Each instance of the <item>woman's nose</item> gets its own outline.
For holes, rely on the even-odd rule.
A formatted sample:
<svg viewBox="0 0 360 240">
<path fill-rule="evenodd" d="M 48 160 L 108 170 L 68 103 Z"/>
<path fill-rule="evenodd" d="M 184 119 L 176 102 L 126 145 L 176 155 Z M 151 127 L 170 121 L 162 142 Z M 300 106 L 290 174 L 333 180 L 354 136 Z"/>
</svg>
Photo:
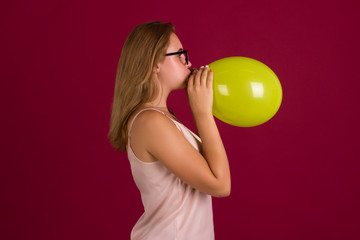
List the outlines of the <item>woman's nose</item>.
<svg viewBox="0 0 360 240">
<path fill-rule="evenodd" d="M 188 63 L 187 66 L 190 68 L 192 65 L 190 61 L 188 59 Z"/>
</svg>

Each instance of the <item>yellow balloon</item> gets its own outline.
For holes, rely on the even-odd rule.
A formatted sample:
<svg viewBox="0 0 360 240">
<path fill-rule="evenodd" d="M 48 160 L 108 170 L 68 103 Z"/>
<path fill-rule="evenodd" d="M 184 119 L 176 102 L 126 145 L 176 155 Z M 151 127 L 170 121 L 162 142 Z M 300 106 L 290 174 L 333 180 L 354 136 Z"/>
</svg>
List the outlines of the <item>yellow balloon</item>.
<svg viewBox="0 0 360 240">
<path fill-rule="evenodd" d="M 282 87 L 275 73 L 268 67 L 264 64 L 254 59 L 243 57 L 230 57 L 221 59 L 209 64 L 210 69 L 212 69 L 214 74 L 213 85 L 214 94 L 213 111 L 214 116 L 222 121 L 235 126 L 244 127 L 248 127 L 257 126 L 266 122 L 274 116 L 280 107 L 282 99 Z"/>
</svg>

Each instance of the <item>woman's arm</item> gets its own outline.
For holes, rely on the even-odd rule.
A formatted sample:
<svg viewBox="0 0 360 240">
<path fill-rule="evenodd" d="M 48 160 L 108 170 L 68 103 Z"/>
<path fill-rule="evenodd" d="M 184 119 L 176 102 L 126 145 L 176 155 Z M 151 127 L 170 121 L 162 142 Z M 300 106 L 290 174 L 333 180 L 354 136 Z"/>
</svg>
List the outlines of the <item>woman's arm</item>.
<svg viewBox="0 0 360 240">
<path fill-rule="evenodd" d="M 212 114 L 212 72 L 208 73 L 208 68 L 203 68 L 198 71 L 196 71 L 190 76 L 187 88 L 188 98 L 202 143 L 203 156 L 191 145 L 170 119 L 155 111 L 147 111 L 139 115 L 134 124 L 136 130 L 132 135 L 133 143 L 141 144 L 140 150 L 145 148 L 147 153 L 155 159 L 160 161 L 172 172 L 186 183 L 204 193 L 217 197 L 224 197 L 230 194 L 231 185 L 229 165 L 225 150 Z"/>
<path fill-rule="evenodd" d="M 206 159 L 213 174 L 219 183 L 224 189 L 225 195 L 229 195 L 231 187 L 230 171 L 226 152 L 224 147 L 212 113 L 213 95 L 213 72 L 206 66 L 205 68 L 201 68 L 190 76 L 187 87 L 188 100 L 193 113 L 194 118 L 198 133 L 202 141 L 203 153 L 204 158 Z"/>
</svg>

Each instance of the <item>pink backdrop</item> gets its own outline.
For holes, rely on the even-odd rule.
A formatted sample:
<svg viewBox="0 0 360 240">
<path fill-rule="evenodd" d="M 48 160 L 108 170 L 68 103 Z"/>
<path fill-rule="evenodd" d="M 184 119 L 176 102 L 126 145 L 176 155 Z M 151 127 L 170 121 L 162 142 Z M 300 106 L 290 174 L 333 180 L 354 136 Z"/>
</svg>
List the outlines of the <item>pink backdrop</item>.
<svg viewBox="0 0 360 240">
<path fill-rule="evenodd" d="M 132 227 L 142 212 L 140 197 L 132 178 L 126 154 L 114 151 L 107 139 L 108 127 L 117 63 L 124 40 L 133 27 L 144 21 L 160 20 L 173 22 L 194 66 L 198 67 L 224 57 L 243 56 L 257 59 L 272 68 L 281 81 L 284 93 L 283 102 L 277 115 L 264 125 L 252 128 L 237 128 L 218 121 L 218 125 L 228 152 L 232 175 L 232 195 L 227 198 L 213 200 L 216 239 L 284 239 L 359 239 L 360 187 L 359 152 L 355 149 L 359 142 L 359 45 L 360 39 L 357 1 L 258 1 L 254 0 L 236 1 L 229 0 L 196 2 L 145 1 L 39 0 L 33 1 L 15 0 L 2 3 L 0 18 L 1 40 L 1 126 L 1 220 L 0 239 L 128 239 Z M 192 117 L 183 90 L 172 94 L 169 104 L 183 122 L 193 129 Z"/>
</svg>

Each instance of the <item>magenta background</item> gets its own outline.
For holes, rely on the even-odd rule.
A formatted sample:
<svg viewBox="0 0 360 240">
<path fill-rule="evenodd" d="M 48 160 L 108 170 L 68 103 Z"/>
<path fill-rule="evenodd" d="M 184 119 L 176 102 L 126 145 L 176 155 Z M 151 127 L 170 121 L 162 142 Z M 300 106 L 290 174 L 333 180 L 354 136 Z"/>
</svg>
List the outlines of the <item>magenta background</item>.
<svg viewBox="0 0 360 240">
<path fill-rule="evenodd" d="M 114 151 L 107 139 L 108 125 L 117 63 L 125 38 L 134 26 L 145 21 L 160 20 L 173 22 L 194 66 L 198 67 L 224 57 L 239 56 L 254 58 L 268 65 L 279 76 L 284 92 L 282 105 L 274 118 L 262 126 L 251 128 L 238 128 L 217 121 L 228 153 L 232 175 L 232 195 L 227 198 L 213 200 L 216 239 L 360 239 L 360 175 L 359 152 L 355 149 L 359 144 L 359 30 L 358 5 L 355 1 L 232 1 L 228 0 L 196 2 L 144 1 L 44 1 L 21 1 L 2 2 L 0 18 L 1 40 L 1 119 L 1 198 L 0 239 L 128 239 L 132 227 L 142 212 L 140 197 L 132 178 L 126 154 Z M 172 95 L 169 104 L 184 123 L 194 130 L 192 119 L 183 90 Z"/>
</svg>

